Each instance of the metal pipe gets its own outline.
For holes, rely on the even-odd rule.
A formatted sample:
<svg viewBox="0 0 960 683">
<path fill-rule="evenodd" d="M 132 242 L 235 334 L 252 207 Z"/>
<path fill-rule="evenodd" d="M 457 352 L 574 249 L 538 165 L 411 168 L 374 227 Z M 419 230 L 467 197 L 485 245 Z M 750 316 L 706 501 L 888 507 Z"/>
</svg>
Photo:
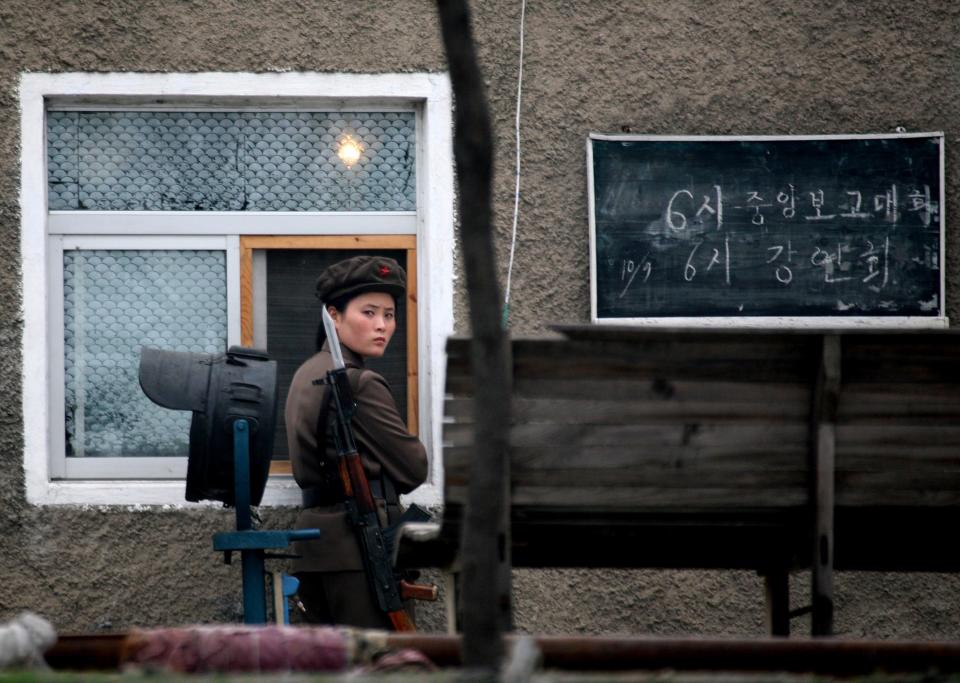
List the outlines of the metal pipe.
<svg viewBox="0 0 960 683">
<path fill-rule="evenodd" d="M 960 641 L 924 641 L 806 640 L 779 638 L 741 639 L 578 636 L 534 636 L 534 640 L 541 651 L 545 668 L 589 670 L 615 670 L 644 669 L 778 671 L 842 674 L 856 674 L 877 671 L 960 671 Z M 455 636 L 388 634 L 387 643 L 392 647 L 410 647 L 419 650 L 440 666 L 459 666 L 459 638 Z"/>
<path fill-rule="evenodd" d="M 847 675 L 880 672 L 960 672 L 960 641 L 899 641 L 765 638 L 757 639 L 681 638 L 586 636 L 532 636 L 543 656 L 542 667 L 573 670 L 653 670 L 662 669 L 716 671 L 775 671 Z M 46 654 L 47 661 L 54 669 L 117 669 L 123 664 L 122 655 L 126 634 L 96 636 L 63 636 Z M 442 668 L 461 666 L 461 636 L 389 633 L 385 636 L 388 647 L 417 649 Z M 507 638 L 508 648 L 519 638 L 512 635 Z"/>
</svg>

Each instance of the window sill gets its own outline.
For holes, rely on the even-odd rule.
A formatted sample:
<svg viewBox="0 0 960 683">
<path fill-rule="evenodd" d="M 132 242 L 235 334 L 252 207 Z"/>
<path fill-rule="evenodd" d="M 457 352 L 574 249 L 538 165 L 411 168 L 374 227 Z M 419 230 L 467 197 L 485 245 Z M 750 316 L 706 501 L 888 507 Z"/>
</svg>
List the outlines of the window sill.
<svg viewBox="0 0 960 683">
<path fill-rule="evenodd" d="M 180 480 L 156 481 L 84 480 L 80 481 L 50 481 L 44 486 L 28 491 L 28 503 L 38 506 L 88 506 L 136 509 L 152 509 L 157 507 L 181 509 L 198 508 L 218 508 L 222 505 L 214 500 L 195 503 L 184 501 L 184 482 Z M 261 505 L 263 507 L 298 507 L 300 503 L 300 489 L 291 477 L 273 477 L 268 482 Z M 428 483 L 403 498 L 405 503 L 415 503 L 425 506 L 439 506 L 443 500 L 439 487 Z"/>
</svg>

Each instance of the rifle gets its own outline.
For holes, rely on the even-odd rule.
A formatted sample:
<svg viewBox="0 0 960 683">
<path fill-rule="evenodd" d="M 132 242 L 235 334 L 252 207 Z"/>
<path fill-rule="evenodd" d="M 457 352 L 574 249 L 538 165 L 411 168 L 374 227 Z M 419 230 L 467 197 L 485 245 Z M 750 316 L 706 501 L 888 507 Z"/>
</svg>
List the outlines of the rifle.
<svg viewBox="0 0 960 683">
<path fill-rule="evenodd" d="M 378 513 L 354 438 L 351 421 L 356 410 L 335 326 L 325 306 L 322 315 L 335 368 L 327 372 L 324 382 L 329 388 L 335 416 L 334 436 L 337 453 L 338 471 L 343 489 L 348 521 L 356 531 L 366 576 L 371 593 L 380 609 L 387 613 L 396 631 L 416 631 L 415 626 L 403 608 L 402 598 L 436 600 L 438 588 L 430 585 L 414 584 L 401 579 L 394 570 L 391 560 L 393 529 L 389 534 L 381 526 Z"/>
</svg>

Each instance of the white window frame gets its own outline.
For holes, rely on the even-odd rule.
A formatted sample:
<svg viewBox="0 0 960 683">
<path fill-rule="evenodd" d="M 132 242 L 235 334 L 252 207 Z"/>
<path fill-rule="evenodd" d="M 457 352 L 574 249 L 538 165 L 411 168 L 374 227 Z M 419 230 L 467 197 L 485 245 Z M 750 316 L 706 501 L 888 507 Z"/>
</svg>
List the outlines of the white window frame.
<svg viewBox="0 0 960 683">
<path fill-rule="evenodd" d="M 240 337 L 239 293 L 239 238 L 231 236 L 141 236 L 61 235 L 53 234 L 48 237 L 48 330 L 64 330 L 64 289 L 63 274 L 64 252 L 70 250 L 205 250 L 224 252 L 226 268 L 227 343 L 231 344 Z M 49 432 L 50 456 L 50 479 L 87 480 L 126 480 L 139 478 L 184 480 L 187 469 L 187 457 L 57 457 L 58 453 L 65 453 L 65 436 L 62 420 L 51 419 Z M 52 334 L 49 340 L 49 383 L 48 392 L 51 416 L 65 415 L 65 351 L 64 334 Z"/>
<path fill-rule="evenodd" d="M 452 100 L 448 74 L 192 73 L 143 74 L 25 73 L 20 78 L 22 163 L 21 170 L 21 242 L 23 298 L 22 383 L 24 462 L 27 502 L 36 505 L 188 506 L 184 499 L 185 458 L 170 458 L 177 463 L 147 463 L 142 476 L 159 474 L 170 479 L 111 479 L 96 465 L 64 464 L 64 417 L 62 252 L 64 248 L 223 249 L 227 251 L 228 344 L 239 344 L 239 234 L 417 234 L 417 260 L 420 434 L 431 457 L 431 478 L 408 498 L 429 506 L 441 504 L 443 475 L 440 449 L 446 337 L 453 331 L 453 201 Z M 137 212 L 51 211 L 47 210 L 46 112 L 52 109 L 125 110 L 259 110 L 368 111 L 415 110 L 417 119 L 417 212 Z M 271 476 L 262 504 L 270 506 L 299 505 L 299 490 L 292 478 Z"/>
</svg>

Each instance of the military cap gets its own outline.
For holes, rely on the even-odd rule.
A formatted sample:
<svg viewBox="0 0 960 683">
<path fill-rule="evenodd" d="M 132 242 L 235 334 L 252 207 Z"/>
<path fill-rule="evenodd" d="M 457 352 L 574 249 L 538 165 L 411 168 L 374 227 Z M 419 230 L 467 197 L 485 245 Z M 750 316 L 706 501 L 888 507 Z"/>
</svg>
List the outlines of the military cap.
<svg viewBox="0 0 960 683">
<path fill-rule="evenodd" d="M 350 258 L 328 266 L 321 274 L 316 283 L 316 295 L 322 302 L 328 302 L 345 297 L 352 297 L 365 292 L 382 291 L 401 298 L 404 294 L 406 283 L 406 273 L 396 260 L 387 257 L 364 255 Z"/>
</svg>

